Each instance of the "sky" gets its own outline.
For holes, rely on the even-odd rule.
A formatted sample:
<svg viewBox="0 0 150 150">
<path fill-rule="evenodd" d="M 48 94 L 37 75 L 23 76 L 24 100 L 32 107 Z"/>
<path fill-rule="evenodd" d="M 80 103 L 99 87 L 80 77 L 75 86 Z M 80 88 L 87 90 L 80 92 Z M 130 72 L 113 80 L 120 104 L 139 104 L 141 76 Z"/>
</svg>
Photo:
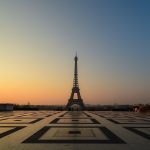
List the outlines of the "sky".
<svg viewBox="0 0 150 150">
<path fill-rule="evenodd" d="M 30 104 L 44 104 L 42 105 L 66 104 L 70 96 L 73 83 L 74 59 L 77 50 L 78 55 L 79 84 L 81 95 L 85 104 L 125 104 L 150 103 L 150 13 L 150 0 L 59 0 L 0 0 L 0 103 L 8 103 L 26 104 L 30 101 Z"/>
</svg>

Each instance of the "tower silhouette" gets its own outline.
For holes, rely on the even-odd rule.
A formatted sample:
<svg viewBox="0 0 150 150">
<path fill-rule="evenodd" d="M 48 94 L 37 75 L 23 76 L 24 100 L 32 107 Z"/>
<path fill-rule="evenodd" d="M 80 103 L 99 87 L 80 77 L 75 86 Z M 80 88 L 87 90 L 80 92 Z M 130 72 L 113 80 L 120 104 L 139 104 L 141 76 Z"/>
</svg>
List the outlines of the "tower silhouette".
<svg viewBox="0 0 150 150">
<path fill-rule="evenodd" d="M 79 111 L 80 110 L 83 110 L 84 108 L 84 104 L 80 94 L 80 91 L 78 81 L 78 66 L 77 62 L 78 60 L 77 53 L 74 59 L 75 63 L 74 71 L 74 75 L 73 86 L 71 94 L 70 99 L 69 99 L 67 104 L 66 107 L 68 110 L 73 110 L 73 106 L 78 106 Z M 77 94 L 77 98 L 74 98 L 74 95 Z"/>
</svg>

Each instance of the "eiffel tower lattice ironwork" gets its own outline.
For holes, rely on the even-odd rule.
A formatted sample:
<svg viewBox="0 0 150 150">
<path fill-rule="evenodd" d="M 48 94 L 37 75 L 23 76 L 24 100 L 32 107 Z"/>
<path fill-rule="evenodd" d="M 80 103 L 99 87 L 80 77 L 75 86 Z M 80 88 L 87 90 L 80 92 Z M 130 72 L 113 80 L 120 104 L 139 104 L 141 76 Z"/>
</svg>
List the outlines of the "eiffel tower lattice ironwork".
<svg viewBox="0 0 150 150">
<path fill-rule="evenodd" d="M 71 94 L 70 99 L 69 99 L 67 104 L 66 107 L 68 110 L 72 110 L 72 107 L 74 104 L 79 106 L 80 110 L 83 110 L 84 108 L 84 104 L 80 94 L 80 91 L 78 81 L 78 66 L 77 62 L 78 60 L 77 53 L 74 59 L 75 63 L 74 73 L 74 77 L 73 86 Z M 74 95 L 77 94 L 77 98 L 74 98 Z"/>
</svg>

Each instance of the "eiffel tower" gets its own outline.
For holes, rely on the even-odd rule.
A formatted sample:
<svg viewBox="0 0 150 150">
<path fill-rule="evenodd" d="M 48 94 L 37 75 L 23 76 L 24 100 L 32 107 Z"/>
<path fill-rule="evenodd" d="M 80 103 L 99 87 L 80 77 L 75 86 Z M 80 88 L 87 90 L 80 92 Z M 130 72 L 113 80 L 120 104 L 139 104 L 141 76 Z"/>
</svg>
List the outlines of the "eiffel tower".
<svg viewBox="0 0 150 150">
<path fill-rule="evenodd" d="M 73 86 L 70 98 L 68 101 L 67 105 L 66 106 L 67 110 L 73 110 L 73 106 L 78 106 L 77 110 L 83 110 L 84 108 L 84 104 L 80 94 L 80 91 L 78 81 L 78 69 L 77 62 L 78 60 L 77 53 L 74 59 L 75 63 L 74 73 L 74 77 Z M 74 98 L 74 95 L 77 94 L 77 98 Z"/>
</svg>

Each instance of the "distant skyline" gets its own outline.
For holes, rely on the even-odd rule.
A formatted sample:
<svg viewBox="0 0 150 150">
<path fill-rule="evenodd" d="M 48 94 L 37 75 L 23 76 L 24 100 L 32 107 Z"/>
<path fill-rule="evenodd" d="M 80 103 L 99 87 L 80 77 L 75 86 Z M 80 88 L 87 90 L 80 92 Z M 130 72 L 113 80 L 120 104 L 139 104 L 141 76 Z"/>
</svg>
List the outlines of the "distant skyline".
<svg viewBox="0 0 150 150">
<path fill-rule="evenodd" d="M 73 83 L 74 57 L 77 50 L 79 61 L 78 60 L 79 69 L 79 85 L 84 103 L 89 104 L 123 104 L 146 103 L 150 103 L 150 13 L 150 0 L 60 0 L 27 0 L 23 1 L 15 0 L 1 0 L 0 3 L 0 87 L 0 103 L 6 102 L 22 104 L 44 104 L 48 105 L 57 104 L 66 104 L 70 96 L 71 90 Z"/>
</svg>

